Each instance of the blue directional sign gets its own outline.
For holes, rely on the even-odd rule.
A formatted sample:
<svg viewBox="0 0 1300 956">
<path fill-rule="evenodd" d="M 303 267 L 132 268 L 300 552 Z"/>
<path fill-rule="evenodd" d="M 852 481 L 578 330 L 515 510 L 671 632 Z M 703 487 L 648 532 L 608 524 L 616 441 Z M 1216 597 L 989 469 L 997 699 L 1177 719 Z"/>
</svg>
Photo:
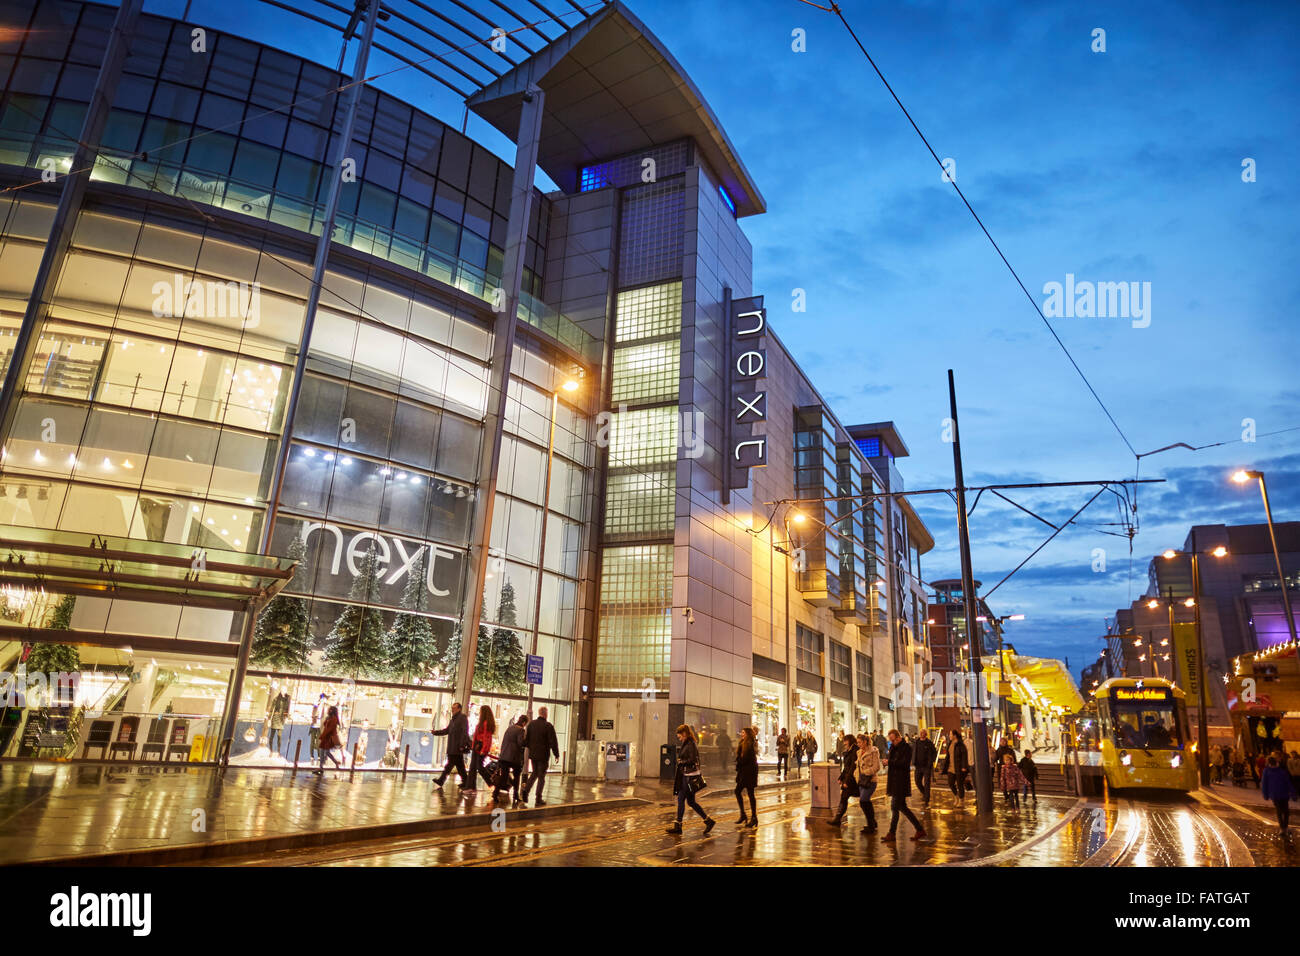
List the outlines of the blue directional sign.
<svg viewBox="0 0 1300 956">
<path fill-rule="evenodd" d="M 541 685 L 543 676 L 543 657 L 531 655 L 527 655 L 527 684 Z"/>
</svg>

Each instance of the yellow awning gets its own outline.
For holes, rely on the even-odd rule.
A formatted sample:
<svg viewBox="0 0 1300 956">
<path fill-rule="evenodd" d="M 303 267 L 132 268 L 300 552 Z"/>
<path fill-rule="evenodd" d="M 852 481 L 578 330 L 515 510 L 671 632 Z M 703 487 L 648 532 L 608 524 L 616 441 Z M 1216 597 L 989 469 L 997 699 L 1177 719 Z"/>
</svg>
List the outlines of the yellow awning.
<svg viewBox="0 0 1300 956">
<path fill-rule="evenodd" d="M 995 693 L 1005 673 L 1009 693 L 1005 687 L 1003 696 L 1020 705 L 1028 704 L 1041 711 L 1063 714 L 1077 713 L 1083 708 L 1084 700 L 1063 661 L 1018 655 L 1009 650 L 1002 650 L 1000 662 L 998 654 L 981 658 L 984 673 L 990 693 Z"/>
</svg>

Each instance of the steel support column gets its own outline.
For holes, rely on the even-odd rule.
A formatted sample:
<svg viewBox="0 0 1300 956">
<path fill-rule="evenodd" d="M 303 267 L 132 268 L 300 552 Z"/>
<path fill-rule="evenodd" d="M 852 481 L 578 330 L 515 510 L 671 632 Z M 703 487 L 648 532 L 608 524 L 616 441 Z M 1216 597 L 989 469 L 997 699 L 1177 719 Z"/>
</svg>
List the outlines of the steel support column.
<svg viewBox="0 0 1300 956">
<path fill-rule="evenodd" d="M 455 693 L 467 707 L 471 691 L 488 564 L 491 530 L 509 388 L 522 279 L 534 193 L 534 180 L 544 107 L 544 95 L 541 89 L 532 85 L 524 94 L 520 118 L 502 280 L 496 300 L 503 308 L 498 315 L 490 374 L 488 414 L 485 420 L 478 472 L 477 497 L 466 572 L 467 604 L 461 622 L 461 657 L 457 667 Z"/>
<path fill-rule="evenodd" d="M 289 454 L 294 421 L 304 379 L 307 359 L 319 300 L 324 281 L 342 184 L 342 166 L 351 142 L 361 91 L 380 8 L 379 0 L 370 0 L 367 6 L 362 0 L 356 9 L 366 9 L 365 27 L 354 63 L 351 84 L 347 90 L 338 144 L 331 168 L 332 172 L 321 229 L 315 248 L 312 276 L 283 423 L 281 440 L 276 459 L 266 513 L 259 540 L 259 553 L 268 554 Z M 230 685 L 222 734 L 223 739 L 233 737 L 244 680 L 248 667 L 257 614 L 249 613 L 241 639 L 240 650 Z"/>
<path fill-rule="evenodd" d="M 7 440 L 12 427 L 23 382 L 39 340 L 38 332 L 48 313 L 51 299 L 63 266 L 94 166 L 100 142 L 128 51 L 125 40 L 132 32 L 144 0 L 123 0 L 117 12 L 68 173 L 64 178 L 62 191 L 21 325 L 15 340 L 11 360 L 0 391 L 0 444 Z"/>
</svg>

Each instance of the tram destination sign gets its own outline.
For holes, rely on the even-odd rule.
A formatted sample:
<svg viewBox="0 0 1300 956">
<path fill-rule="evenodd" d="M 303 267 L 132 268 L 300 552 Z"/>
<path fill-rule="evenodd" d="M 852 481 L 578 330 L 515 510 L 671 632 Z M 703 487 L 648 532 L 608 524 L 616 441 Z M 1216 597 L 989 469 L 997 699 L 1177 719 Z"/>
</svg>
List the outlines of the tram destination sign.
<svg viewBox="0 0 1300 956">
<path fill-rule="evenodd" d="M 1168 688 L 1143 688 L 1139 689 L 1117 688 L 1115 692 L 1115 699 L 1121 701 L 1165 701 L 1171 699 L 1172 693 Z"/>
</svg>

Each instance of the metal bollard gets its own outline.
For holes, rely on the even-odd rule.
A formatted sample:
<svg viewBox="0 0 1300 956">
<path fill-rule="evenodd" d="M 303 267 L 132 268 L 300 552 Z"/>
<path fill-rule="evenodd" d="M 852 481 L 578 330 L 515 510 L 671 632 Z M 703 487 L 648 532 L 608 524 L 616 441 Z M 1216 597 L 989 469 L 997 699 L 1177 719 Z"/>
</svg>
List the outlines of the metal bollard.
<svg viewBox="0 0 1300 956">
<path fill-rule="evenodd" d="M 409 761 L 409 744 L 404 747 L 403 767 L 402 770 L 403 778 L 406 774 Z"/>
<path fill-rule="evenodd" d="M 357 759 L 357 753 L 359 745 L 359 738 L 358 741 L 354 743 L 350 771 L 351 774 L 355 774 Z"/>
<path fill-rule="evenodd" d="M 294 769 L 293 772 L 295 775 L 298 769 L 302 741 L 300 737 L 296 742 L 294 756 L 293 765 Z"/>
</svg>

